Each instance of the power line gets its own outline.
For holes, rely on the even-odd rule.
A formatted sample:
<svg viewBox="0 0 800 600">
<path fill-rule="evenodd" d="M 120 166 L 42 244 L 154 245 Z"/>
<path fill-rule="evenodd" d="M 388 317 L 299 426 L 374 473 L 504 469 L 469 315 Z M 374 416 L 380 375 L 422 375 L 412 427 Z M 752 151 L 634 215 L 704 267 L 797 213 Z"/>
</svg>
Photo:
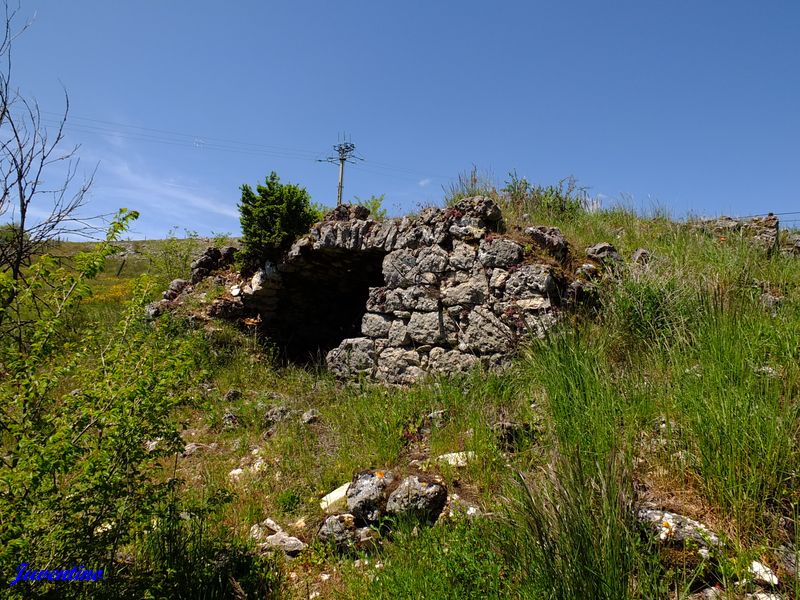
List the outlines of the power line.
<svg viewBox="0 0 800 600">
<path fill-rule="evenodd" d="M 311 150 L 285 146 L 255 143 L 223 138 L 218 138 L 157 128 L 132 125 L 106 120 L 80 116 L 70 114 L 64 129 L 96 135 L 112 135 L 125 139 L 178 146 L 233 152 L 243 154 L 274 156 L 299 160 L 318 161 L 319 153 Z M 433 179 L 454 179 L 451 177 L 408 168 L 381 162 L 363 161 L 374 169 L 370 171 L 375 174 L 403 178 L 392 173 L 402 173 L 408 177 L 417 176 Z M 57 127 L 63 114 L 50 111 L 42 111 L 42 115 L 53 115 L 47 124 Z"/>
<path fill-rule="evenodd" d="M 339 163 L 339 174 L 337 196 L 337 207 L 342 204 L 344 173 L 344 165 L 347 163 L 353 164 L 356 160 L 363 161 L 364 159 L 359 156 L 355 155 L 356 146 L 344 136 L 343 136 L 339 143 L 333 146 L 334 152 L 335 150 L 338 156 L 330 156 L 324 159 L 319 159 L 319 162 Z"/>
<path fill-rule="evenodd" d="M 774 212 L 735 217 L 731 217 L 737 220 L 752 218 L 760 217 L 775 216 L 796 215 L 800 215 L 800 211 L 793 211 L 791 212 L 780 212 L 778 213 Z"/>
</svg>

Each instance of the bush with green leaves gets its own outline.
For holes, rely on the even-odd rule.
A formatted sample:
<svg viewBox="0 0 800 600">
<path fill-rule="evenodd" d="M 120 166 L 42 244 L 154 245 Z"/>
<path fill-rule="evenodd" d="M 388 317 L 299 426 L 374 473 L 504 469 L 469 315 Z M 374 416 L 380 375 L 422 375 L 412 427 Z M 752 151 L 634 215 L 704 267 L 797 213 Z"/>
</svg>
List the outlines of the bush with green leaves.
<svg viewBox="0 0 800 600">
<path fill-rule="evenodd" d="M 193 260 L 198 253 L 201 245 L 198 232 L 184 228 L 184 235 L 182 239 L 177 236 L 177 227 L 172 227 L 164 240 L 154 241 L 147 249 L 145 253 L 150 263 L 150 272 L 158 279 L 158 283 L 165 287 L 168 282 L 178 278 L 188 278 Z M 214 245 L 219 245 L 215 239 Z"/>
<path fill-rule="evenodd" d="M 366 207 L 370 212 L 370 217 L 376 220 L 380 221 L 385 219 L 387 215 L 387 210 L 382 206 L 385 198 L 385 194 L 377 195 L 373 195 L 366 199 L 362 199 L 356 196 L 355 199 L 358 205 Z"/>
<path fill-rule="evenodd" d="M 152 587 L 166 589 L 179 578 L 196 579 L 190 571 L 176 572 L 169 565 L 179 563 L 198 570 L 207 583 L 219 579 L 217 571 L 249 571 L 241 565 L 216 566 L 171 554 L 170 561 L 161 560 L 158 553 L 142 558 L 156 572 L 138 583 L 131 581 L 131 566 L 121 564 L 119 557 L 137 555 L 137 548 L 149 548 L 145 540 L 163 535 L 163 514 L 176 514 L 178 479 L 162 470 L 166 460 L 174 459 L 183 447 L 173 413 L 177 407 L 190 401 L 191 382 L 203 377 L 205 352 L 203 335 L 167 318 L 149 324 L 143 320 L 144 305 L 153 295 L 155 283 L 148 277 L 139 278 L 122 317 L 114 327 L 101 327 L 98 323 L 82 322 L 78 331 L 69 331 L 78 321 L 70 319 L 92 293 L 88 282 L 102 271 L 107 258 L 114 253 L 114 242 L 138 214 L 124 210 L 113 223 L 106 241 L 77 256 L 71 268 L 63 267 L 46 255 L 36 259 L 21 285 L 6 275 L 0 277 L 0 291 L 11 285 L 18 286 L 8 313 L 15 318 L 25 316 L 13 335 L 0 339 L 0 498 L 0 571 L 13 574 L 25 562 L 31 569 L 64 568 L 79 565 L 105 571 L 103 594 L 125 590 L 138 597 Z M 223 548 L 212 548 L 207 540 L 195 543 L 183 529 L 175 533 L 179 551 L 232 555 Z M 55 584 L 23 582 L 8 591 L 14 597 L 53 594 Z M 252 585 L 275 587 L 268 576 Z"/>
<path fill-rule="evenodd" d="M 247 183 L 241 186 L 242 195 L 239 205 L 243 248 L 240 256 L 246 269 L 254 269 L 265 260 L 274 260 L 294 242 L 299 236 L 308 232 L 311 226 L 319 218 L 318 211 L 311 205 L 309 193 L 300 186 L 292 184 L 282 184 L 274 171 L 266 178 L 265 185 L 257 185 L 255 192 Z"/>
</svg>

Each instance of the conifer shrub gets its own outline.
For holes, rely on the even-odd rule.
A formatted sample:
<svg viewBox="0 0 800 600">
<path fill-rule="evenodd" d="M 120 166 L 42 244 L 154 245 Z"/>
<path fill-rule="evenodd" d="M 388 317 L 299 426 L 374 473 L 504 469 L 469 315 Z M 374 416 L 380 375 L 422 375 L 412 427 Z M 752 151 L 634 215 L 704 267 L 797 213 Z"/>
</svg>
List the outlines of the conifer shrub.
<svg viewBox="0 0 800 600">
<path fill-rule="evenodd" d="M 294 184 L 282 184 L 277 174 L 273 171 L 266 179 L 264 185 L 257 185 L 255 191 L 247 184 L 243 184 L 241 188 L 242 195 L 239 205 L 243 247 L 239 257 L 245 270 L 255 270 L 264 260 L 274 260 L 300 236 L 308 231 L 313 223 L 319 218 L 318 210 L 311 204 L 308 192 L 303 188 Z"/>
</svg>

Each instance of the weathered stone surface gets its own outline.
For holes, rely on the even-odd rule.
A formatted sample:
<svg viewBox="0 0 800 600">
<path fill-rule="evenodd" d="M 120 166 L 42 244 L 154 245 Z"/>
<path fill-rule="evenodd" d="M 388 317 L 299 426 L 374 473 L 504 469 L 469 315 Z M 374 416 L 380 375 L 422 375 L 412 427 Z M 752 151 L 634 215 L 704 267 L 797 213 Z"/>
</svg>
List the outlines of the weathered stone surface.
<svg viewBox="0 0 800 600">
<path fill-rule="evenodd" d="M 376 357 L 375 342 L 368 338 L 352 338 L 343 340 L 340 345 L 329 352 L 326 357 L 326 361 L 333 374 L 339 377 L 348 378 L 357 376 L 361 374 L 371 375 L 375 366 Z"/>
<path fill-rule="evenodd" d="M 567 258 L 569 251 L 568 243 L 559 228 L 553 227 L 535 226 L 537 227 L 529 227 L 525 229 L 525 233 L 541 248 L 548 252 L 559 261 L 563 261 Z"/>
<path fill-rule="evenodd" d="M 480 278 L 474 277 L 463 283 L 445 286 L 441 287 L 441 298 L 443 306 L 466 305 L 475 305 L 484 303 L 488 294 L 485 278 Z"/>
<path fill-rule="evenodd" d="M 290 409 L 284 405 L 274 405 L 267 408 L 262 421 L 264 428 L 269 428 L 287 419 L 291 413 Z"/>
<path fill-rule="evenodd" d="M 170 282 L 167 290 L 163 294 L 163 298 L 166 300 L 172 300 L 176 298 L 190 283 L 189 281 L 182 279 L 175 279 Z"/>
<path fill-rule="evenodd" d="M 366 524 L 378 521 L 382 515 L 386 504 L 386 488 L 394 480 L 391 471 L 378 471 L 364 471 L 355 475 L 347 493 L 347 509 L 355 518 L 358 522 Z"/>
<path fill-rule="evenodd" d="M 436 344 L 444 341 L 446 337 L 445 330 L 444 317 L 442 313 L 438 312 L 414 312 L 411 317 L 408 324 L 408 333 L 412 340 L 420 344 Z"/>
<path fill-rule="evenodd" d="M 602 262 L 617 261 L 621 261 L 622 259 L 614 246 L 607 242 L 601 242 L 586 249 L 586 253 L 589 258 Z"/>
<path fill-rule="evenodd" d="M 421 480 L 416 476 L 411 476 L 404 479 L 396 489 L 391 493 L 386 504 L 386 513 L 395 517 L 410 518 L 423 522 L 433 523 L 438 518 L 447 500 L 447 491 L 445 487 L 437 482 Z"/>
<path fill-rule="evenodd" d="M 495 268 L 497 269 L 493 269 L 491 276 L 489 280 L 489 286 L 494 289 L 503 289 L 510 275 L 509 272 L 503 269 Z"/>
<path fill-rule="evenodd" d="M 412 383 L 422 376 L 424 372 L 421 367 L 421 358 L 419 353 L 415 350 L 401 348 L 389 347 L 381 351 L 377 362 L 376 377 L 382 381 L 400 383 L 405 384 Z"/>
<path fill-rule="evenodd" d="M 356 539 L 356 530 L 355 517 L 351 514 L 331 515 L 324 521 L 319 530 L 317 536 L 323 543 L 331 543 L 340 548 L 342 548 L 354 543 Z"/>
<path fill-rule="evenodd" d="M 402 288 L 385 290 L 373 304 L 379 309 L 377 312 L 393 313 L 396 315 L 405 311 L 433 311 L 438 310 L 439 290 L 428 286 L 415 285 L 407 288 Z"/>
<path fill-rule="evenodd" d="M 467 372 L 479 364 L 480 360 L 475 356 L 471 354 L 466 354 L 456 350 L 446 351 L 444 348 L 436 347 L 430 350 L 428 366 L 430 370 L 448 375 L 452 375 L 461 374 Z"/>
<path fill-rule="evenodd" d="M 415 253 L 411 250 L 405 248 L 387 254 L 383 261 L 382 272 L 388 287 L 407 287 L 418 283 L 418 278 L 417 259 Z"/>
<path fill-rule="evenodd" d="M 478 253 L 478 259 L 483 266 L 507 268 L 520 262 L 523 257 L 523 250 L 521 246 L 515 242 L 511 240 L 500 238 L 494 238 L 490 240 L 485 239 L 481 241 Z"/>
<path fill-rule="evenodd" d="M 557 295 L 558 288 L 552 273 L 552 268 L 547 265 L 525 265 L 510 274 L 506 282 L 504 298 L 508 300 L 534 298 L 540 296 L 553 297 Z"/>
<path fill-rule="evenodd" d="M 488 309 L 481 307 L 476 307 L 469 315 L 469 322 L 463 337 L 463 342 L 468 350 L 481 354 L 489 354 L 497 352 L 506 352 L 510 350 L 515 340 L 514 334 L 510 327 L 504 323 Z"/>
<path fill-rule="evenodd" d="M 695 228 L 718 237 L 722 241 L 727 241 L 728 237 L 735 235 L 747 240 L 755 247 L 763 251 L 771 252 L 779 249 L 783 252 L 791 253 L 791 244 L 781 247 L 779 236 L 779 218 L 771 213 L 765 216 L 753 217 L 745 219 L 737 219 L 726 216 L 722 216 L 717 218 L 699 221 L 693 224 Z"/>
<path fill-rule="evenodd" d="M 453 243 L 453 249 L 449 258 L 449 263 L 452 268 L 467 271 L 471 271 L 474 265 L 476 258 L 476 249 L 472 245 L 456 239 Z"/>
<path fill-rule="evenodd" d="M 434 273 L 436 274 L 443 273 L 447 268 L 449 260 L 448 253 L 440 246 L 435 245 L 421 249 L 418 253 L 417 260 L 417 270 L 421 273 Z"/>
<path fill-rule="evenodd" d="M 384 337 L 388 336 L 391 324 L 391 319 L 383 315 L 370 313 L 366 313 L 362 319 L 361 331 L 364 336 L 375 338 Z"/>
<path fill-rule="evenodd" d="M 276 548 L 281 550 L 288 556 L 295 557 L 306 548 L 306 544 L 297 538 L 289 535 L 282 531 L 279 531 L 267 537 L 263 543 L 258 546 L 261 551 Z"/>
<path fill-rule="evenodd" d="M 349 481 L 329 493 L 321 499 L 320 504 L 321 509 L 327 513 L 330 514 L 334 513 L 345 508 L 347 503 L 347 492 L 351 484 Z"/>
<path fill-rule="evenodd" d="M 145 318 L 148 320 L 153 320 L 157 318 L 163 314 L 168 310 L 170 306 L 170 301 L 163 299 L 161 300 L 152 302 L 145 306 Z"/>
<path fill-rule="evenodd" d="M 215 247 L 208 247 L 200 256 L 191 263 L 191 283 L 197 283 L 210 274 L 214 270 L 221 267 L 222 255 L 219 249 Z"/>
<path fill-rule="evenodd" d="M 705 548 L 716 547 L 720 545 L 720 538 L 703 524 L 688 517 L 666 511 L 650 509 L 641 509 L 638 513 L 639 520 L 650 526 L 658 535 L 660 541 L 665 542 L 685 543 L 691 541 Z"/>
<path fill-rule="evenodd" d="M 503 219 L 498 205 L 488 197 L 465 198 L 445 209 L 425 208 L 418 215 L 378 222 L 370 219 L 365 208 L 344 205 L 333 210 L 275 262 L 265 262 L 248 280 L 232 282 L 227 274 L 223 282 L 232 293 L 213 303 L 208 314 L 259 327 L 287 357 L 305 360 L 324 351 L 330 371 L 339 378 L 374 377 L 390 383 L 411 383 L 431 371 L 458 374 L 480 363 L 487 365 L 499 363 L 531 331 L 539 335 L 554 322 L 563 290 L 550 265 L 523 262 L 523 245 L 498 233 Z M 535 227 L 528 233 L 534 243 L 558 258 L 565 256 L 567 245 L 557 228 Z M 202 277 L 230 262 L 234 250 L 207 249 L 195 263 L 193 277 Z M 153 305 L 149 312 L 157 315 L 163 305 Z"/>
<path fill-rule="evenodd" d="M 391 325 L 387 339 L 389 346 L 396 347 L 404 346 L 411 343 L 411 338 L 408 332 L 407 324 L 402 319 L 397 319 L 391 323 Z"/>
</svg>

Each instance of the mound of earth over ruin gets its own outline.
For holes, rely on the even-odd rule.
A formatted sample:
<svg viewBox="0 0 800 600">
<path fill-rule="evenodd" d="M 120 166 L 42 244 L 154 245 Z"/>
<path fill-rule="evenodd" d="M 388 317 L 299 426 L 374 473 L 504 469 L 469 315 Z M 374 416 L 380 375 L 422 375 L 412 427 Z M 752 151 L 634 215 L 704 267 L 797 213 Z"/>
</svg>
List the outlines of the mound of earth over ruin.
<svg viewBox="0 0 800 600">
<path fill-rule="evenodd" d="M 265 332 L 289 357 L 300 359 L 324 355 L 329 369 L 341 378 L 364 376 L 392 383 L 412 383 L 427 372 L 456 373 L 466 371 L 479 362 L 488 365 L 501 363 L 527 335 L 541 336 L 556 320 L 557 308 L 565 288 L 555 265 L 567 259 L 568 245 L 556 228 L 530 227 L 512 239 L 501 234 L 502 218 L 500 209 L 490 198 L 473 196 L 445 209 L 427 208 L 414 217 L 374 221 L 364 207 L 344 205 L 331 212 L 304 237 L 296 242 L 279 263 L 268 263 L 241 287 L 241 300 L 247 312 L 259 312 Z"/>
</svg>

